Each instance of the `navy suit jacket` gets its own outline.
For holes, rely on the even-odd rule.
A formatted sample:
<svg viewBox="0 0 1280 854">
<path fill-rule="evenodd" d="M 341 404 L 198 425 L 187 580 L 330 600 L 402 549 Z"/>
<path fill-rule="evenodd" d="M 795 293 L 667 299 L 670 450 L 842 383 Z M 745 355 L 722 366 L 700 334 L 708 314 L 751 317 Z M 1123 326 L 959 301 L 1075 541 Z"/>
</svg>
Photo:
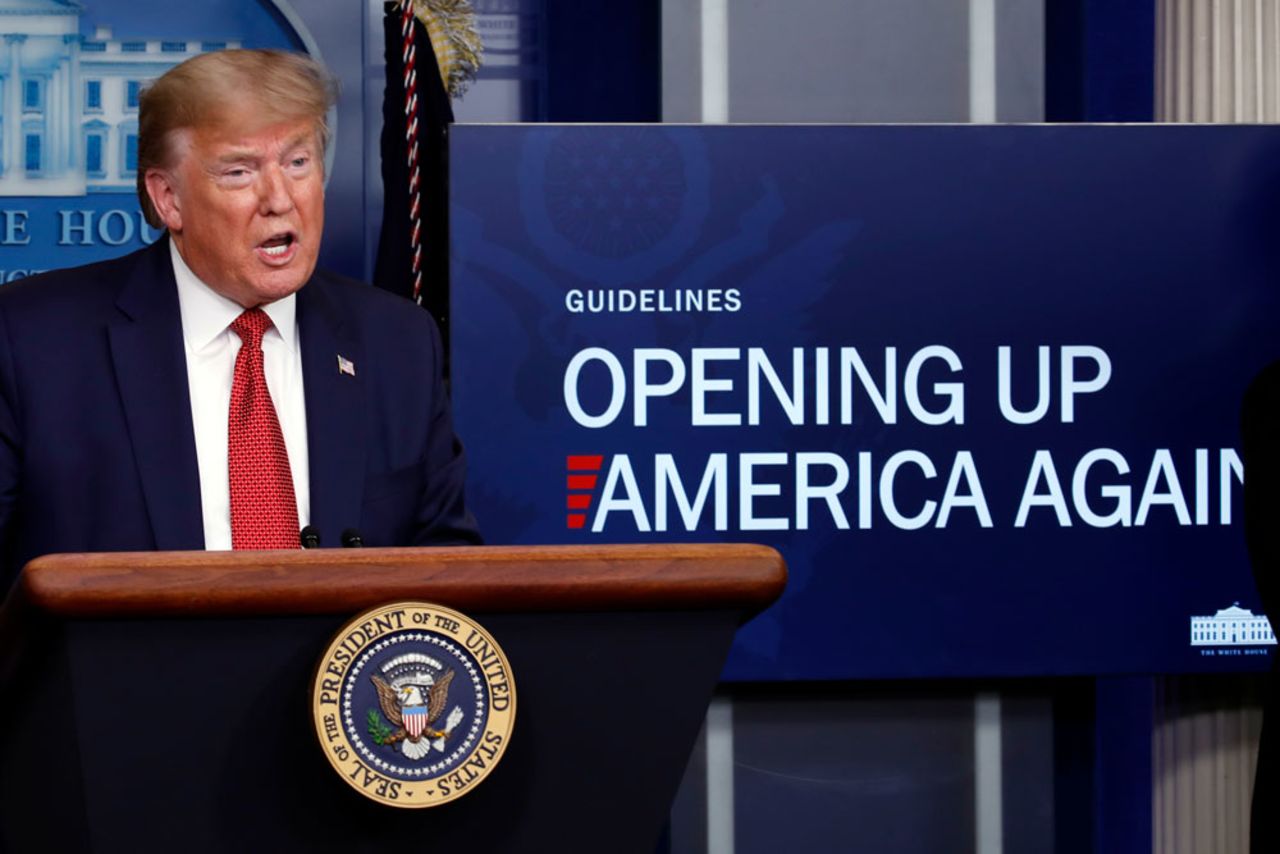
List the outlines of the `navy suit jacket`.
<svg viewBox="0 0 1280 854">
<path fill-rule="evenodd" d="M 178 297 L 166 238 L 150 247 L 116 260 L 41 275 L 0 289 L 0 595 L 30 558 L 54 552 L 200 549 L 204 547 L 199 484 Z M 357 528 L 368 546 L 473 543 L 480 537 L 464 502 L 465 460 L 454 431 L 442 377 L 440 337 L 429 315 L 402 298 L 318 270 L 297 295 L 297 312 L 303 367 L 309 451 L 311 521 L 331 546 L 346 528 Z M 355 365 L 355 376 L 339 371 L 339 355 Z"/>
</svg>

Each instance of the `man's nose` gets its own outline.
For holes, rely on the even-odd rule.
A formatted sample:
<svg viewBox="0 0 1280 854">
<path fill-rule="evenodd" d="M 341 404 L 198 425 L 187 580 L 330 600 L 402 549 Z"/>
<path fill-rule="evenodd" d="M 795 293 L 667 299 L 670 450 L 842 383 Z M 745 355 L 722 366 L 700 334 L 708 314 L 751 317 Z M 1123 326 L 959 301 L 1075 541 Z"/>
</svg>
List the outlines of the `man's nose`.
<svg viewBox="0 0 1280 854">
<path fill-rule="evenodd" d="M 288 178 L 279 166 L 271 165 L 264 168 L 260 174 L 260 185 L 259 189 L 260 203 L 260 214 L 265 215 L 277 215 L 289 212 L 294 206 Z"/>
</svg>

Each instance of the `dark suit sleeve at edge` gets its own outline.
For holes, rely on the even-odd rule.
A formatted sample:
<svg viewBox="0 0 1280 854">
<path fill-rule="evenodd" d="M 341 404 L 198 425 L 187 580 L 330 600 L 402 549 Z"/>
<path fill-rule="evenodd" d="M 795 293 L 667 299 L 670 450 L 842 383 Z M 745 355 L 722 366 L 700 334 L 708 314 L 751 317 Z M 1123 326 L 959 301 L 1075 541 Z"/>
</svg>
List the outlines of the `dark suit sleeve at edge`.
<svg viewBox="0 0 1280 854">
<path fill-rule="evenodd" d="M 466 470 L 465 452 L 454 431 L 450 406 L 442 375 L 443 356 L 441 338 L 434 322 L 427 317 L 430 332 L 432 357 L 431 372 L 432 401 L 424 476 L 424 489 L 412 545 L 449 545 L 480 544 L 482 540 L 476 521 L 466 507 L 464 494 Z"/>
<path fill-rule="evenodd" d="M 1276 589 L 1280 582 L 1280 362 L 1268 367 L 1253 381 L 1245 395 L 1241 418 L 1242 450 L 1245 467 L 1244 494 L 1244 525 L 1246 540 L 1255 578 L 1265 612 L 1280 617 L 1280 590 Z"/>
<path fill-rule="evenodd" d="M 22 446 L 17 412 L 19 403 L 16 376 L 6 313 L 0 310 L 0 599 L 1 601 L 22 567 L 17 565 L 16 520 L 20 481 Z"/>
</svg>

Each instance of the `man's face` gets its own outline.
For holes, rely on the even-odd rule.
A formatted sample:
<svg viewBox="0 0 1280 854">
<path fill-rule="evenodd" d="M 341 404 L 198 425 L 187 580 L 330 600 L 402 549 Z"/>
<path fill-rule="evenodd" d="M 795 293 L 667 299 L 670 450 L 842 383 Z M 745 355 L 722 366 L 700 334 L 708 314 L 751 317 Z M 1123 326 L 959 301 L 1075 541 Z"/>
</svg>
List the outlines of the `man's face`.
<svg viewBox="0 0 1280 854">
<path fill-rule="evenodd" d="M 324 220 L 323 163 L 315 121 L 306 118 L 243 131 L 245 124 L 228 121 L 221 125 L 179 132 L 174 140 L 174 168 L 148 172 L 147 189 L 185 262 L 201 280 L 219 293 L 248 308 L 277 300 L 297 291 L 309 280 L 316 263 Z"/>
</svg>

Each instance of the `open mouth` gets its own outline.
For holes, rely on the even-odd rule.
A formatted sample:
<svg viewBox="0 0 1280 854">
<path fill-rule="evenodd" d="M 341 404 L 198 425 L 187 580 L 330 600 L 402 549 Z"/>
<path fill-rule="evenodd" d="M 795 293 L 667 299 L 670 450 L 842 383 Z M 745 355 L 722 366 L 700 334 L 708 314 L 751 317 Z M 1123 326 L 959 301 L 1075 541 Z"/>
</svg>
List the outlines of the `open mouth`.
<svg viewBox="0 0 1280 854">
<path fill-rule="evenodd" d="M 291 233 L 287 232 L 281 234 L 275 235 L 264 241 L 258 247 L 264 254 L 270 258 L 281 258 L 285 256 L 295 243 L 295 236 Z"/>
</svg>

